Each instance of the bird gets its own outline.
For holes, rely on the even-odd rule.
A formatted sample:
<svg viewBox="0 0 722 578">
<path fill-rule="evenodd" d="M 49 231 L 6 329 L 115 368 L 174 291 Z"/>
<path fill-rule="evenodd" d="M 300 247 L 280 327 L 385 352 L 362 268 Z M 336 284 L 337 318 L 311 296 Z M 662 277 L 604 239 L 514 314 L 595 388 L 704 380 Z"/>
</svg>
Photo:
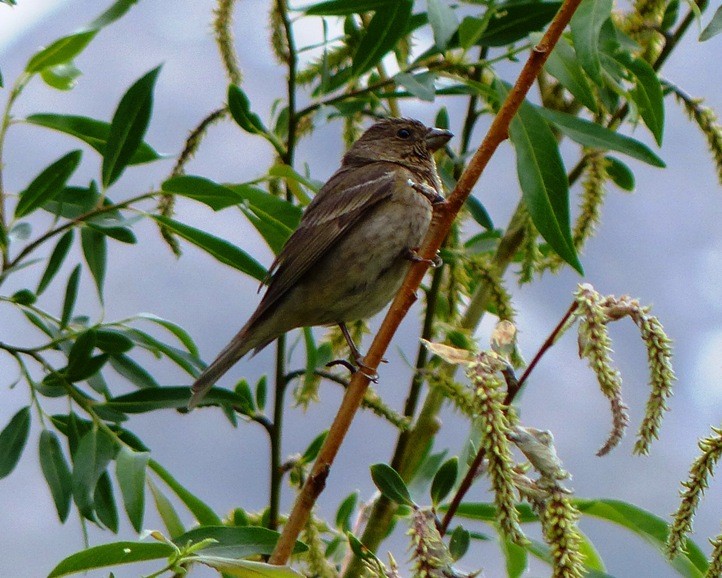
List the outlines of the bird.
<svg viewBox="0 0 722 578">
<path fill-rule="evenodd" d="M 359 367 L 364 368 L 361 355 L 346 328 L 346 323 L 371 317 L 384 308 L 396 294 L 412 262 L 422 260 L 416 252 L 431 223 L 434 205 L 445 201 L 433 154 L 454 136 L 447 130 L 427 126 L 415 119 L 394 117 L 380 120 L 368 128 L 351 146 L 342 158 L 341 166 L 321 188 L 303 212 L 298 228 L 292 233 L 271 265 L 266 280 L 267 288 L 257 308 L 245 325 L 194 382 L 188 409 L 196 407 L 218 379 L 252 349 L 254 354 L 285 333 L 298 327 L 339 325 L 350 348 L 352 357 Z"/>
</svg>

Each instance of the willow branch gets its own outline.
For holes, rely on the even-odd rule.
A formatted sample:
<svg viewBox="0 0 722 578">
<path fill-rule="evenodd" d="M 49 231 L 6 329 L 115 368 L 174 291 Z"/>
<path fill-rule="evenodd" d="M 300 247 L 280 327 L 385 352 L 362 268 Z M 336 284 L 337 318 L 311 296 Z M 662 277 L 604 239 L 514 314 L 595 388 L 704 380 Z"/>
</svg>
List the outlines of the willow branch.
<svg viewBox="0 0 722 578">
<path fill-rule="evenodd" d="M 579 4 L 582 0 L 566 0 L 555 17 L 541 41 L 532 51 L 517 80 L 495 118 L 484 140 L 460 178 L 453 192 L 435 214 L 433 222 L 420 251 L 422 257 L 433 258 L 450 229 L 452 223 L 497 148 L 508 136 L 509 125 L 550 53 Z M 308 519 L 312 507 L 323 489 L 331 466 L 369 384 L 369 379 L 364 372 L 357 372 L 353 377 L 338 412 L 306 482 L 297 498 L 286 525 L 269 562 L 273 564 L 282 565 L 288 561 L 297 537 Z M 412 265 L 364 359 L 364 364 L 372 371 L 377 368 L 393 336 L 409 309 L 416 299 L 416 292 L 428 267 L 428 263 L 420 262 Z"/>
</svg>

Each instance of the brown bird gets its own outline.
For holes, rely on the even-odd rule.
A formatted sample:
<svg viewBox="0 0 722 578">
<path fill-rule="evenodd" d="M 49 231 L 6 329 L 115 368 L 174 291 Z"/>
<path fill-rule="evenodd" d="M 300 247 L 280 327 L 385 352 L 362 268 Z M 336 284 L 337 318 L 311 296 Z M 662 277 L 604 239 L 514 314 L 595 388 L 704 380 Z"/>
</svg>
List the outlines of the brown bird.
<svg viewBox="0 0 722 578">
<path fill-rule="evenodd" d="M 431 222 L 433 204 L 443 202 L 442 189 L 432 153 L 446 144 L 452 136 L 449 131 L 427 127 L 413 119 L 393 118 L 375 123 L 356 141 L 344 156 L 341 167 L 320 190 L 306 209 L 298 226 L 270 267 L 268 288 L 256 310 L 246 324 L 193 384 L 189 410 L 198 405 L 213 384 L 250 350 L 256 353 L 289 330 L 300 327 L 339 324 L 357 364 L 363 367 L 362 358 L 346 330 L 345 323 L 370 317 L 378 312 L 395 296 L 412 261 L 420 260 L 416 252 Z"/>
</svg>

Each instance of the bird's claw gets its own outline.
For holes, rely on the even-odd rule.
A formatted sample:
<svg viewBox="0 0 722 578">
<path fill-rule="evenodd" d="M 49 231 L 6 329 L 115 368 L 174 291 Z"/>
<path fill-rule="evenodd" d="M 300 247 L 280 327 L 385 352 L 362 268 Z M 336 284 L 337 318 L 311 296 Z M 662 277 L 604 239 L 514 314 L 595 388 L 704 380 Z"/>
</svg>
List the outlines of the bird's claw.
<svg viewBox="0 0 722 578">
<path fill-rule="evenodd" d="M 338 365 L 345 367 L 352 374 L 359 372 L 375 384 L 378 384 L 378 375 L 375 371 L 371 371 L 371 368 L 362 363 L 358 358 L 356 361 L 357 366 L 345 359 L 337 359 L 327 363 L 325 367 L 332 367 Z M 382 358 L 381 362 L 386 362 L 388 361 Z"/>
<path fill-rule="evenodd" d="M 413 189 L 421 194 L 429 200 L 432 205 L 440 204 L 445 202 L 445 198 L 441 194 L 428 184 L 424 183 L 417 183 L 411 179 L 407 179 L 407 184 Z"/>
<path fill-rule="evenodd" d="M 443 265 L 443 261 L 437 253 L 434 257 L 430 259 L 424 258 L 419 255 L 416 249 L 410 248 L 405 251 L 404 257 L 410 261 L 414 263 L 419 262 L 427 263 L 430 267 L 437 268 Z"/>
</svg>

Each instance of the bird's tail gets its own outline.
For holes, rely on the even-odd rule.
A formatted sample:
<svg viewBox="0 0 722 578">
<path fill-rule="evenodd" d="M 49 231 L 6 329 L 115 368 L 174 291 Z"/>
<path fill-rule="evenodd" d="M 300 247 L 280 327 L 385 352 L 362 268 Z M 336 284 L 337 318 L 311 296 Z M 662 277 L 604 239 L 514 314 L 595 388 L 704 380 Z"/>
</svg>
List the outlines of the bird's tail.
<svg viewBox="0 0 722 578">
<path fill-rule="evenodd" d="M 253 338 L 253 331 L 249 331 L 251 328 L 249 324 L 240 331 L 223 350 L 219 353 L 217 357 L 200 375 L 193 384 L 191 388 L 192 395 L 187 408 L 191 410 L 196 407 L 214 384 L 239 360 L 252 349 L 258 350 L 263 347 L 265 343 L 259 345 L 258 340 Z"/>
</svg>

